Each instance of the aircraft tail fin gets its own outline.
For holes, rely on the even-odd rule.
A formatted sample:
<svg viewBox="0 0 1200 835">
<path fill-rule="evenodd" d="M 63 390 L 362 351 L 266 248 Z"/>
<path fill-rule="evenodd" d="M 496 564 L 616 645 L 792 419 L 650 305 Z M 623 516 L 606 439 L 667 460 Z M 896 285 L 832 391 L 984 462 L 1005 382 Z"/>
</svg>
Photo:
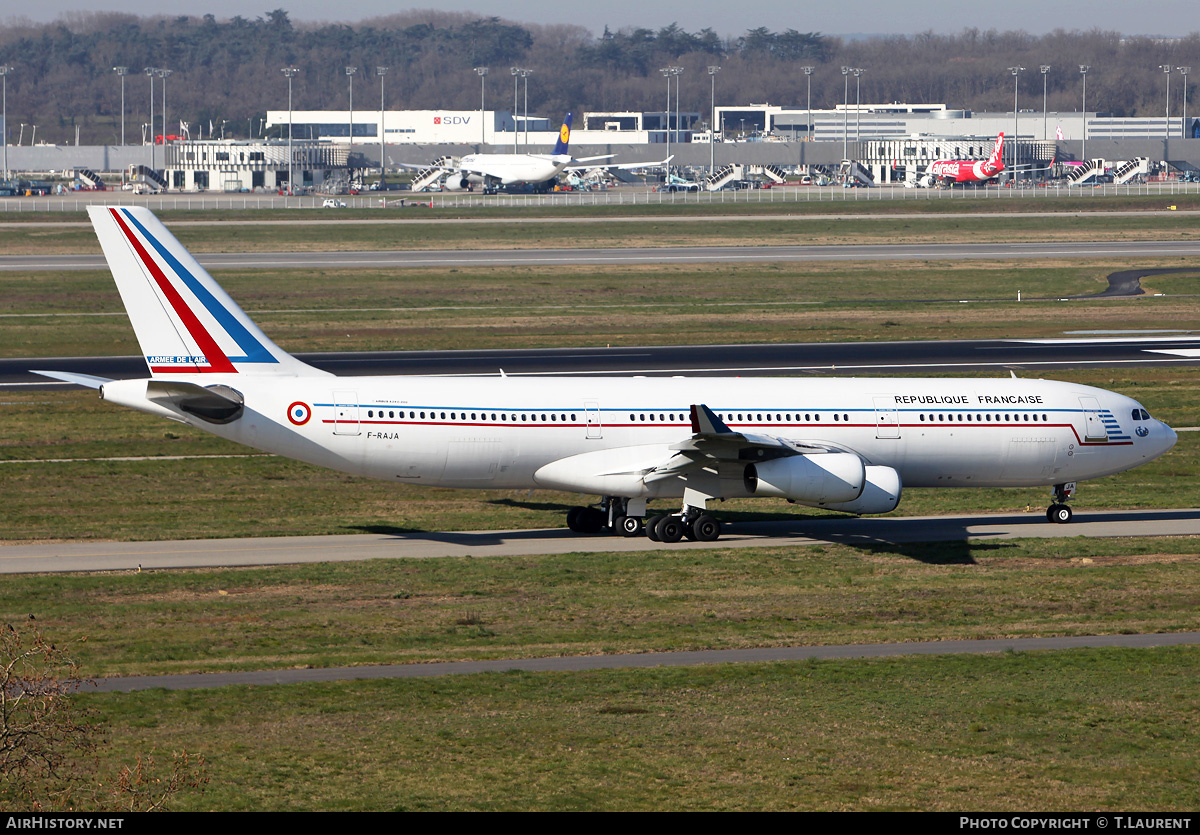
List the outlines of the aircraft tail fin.
<svg viewBox="0 0 1200 835">
<path fill-rule="evenodd" d="M 565 155 L 569 154 L 569 145 L 571 126 L 573 116 L 572 112 L 567 112 L 565 116 L 563 124 L 560 129 L 559 136 L 553 152 L 556 155 Z"/>
<path fill-rule="evenodd" d="M 994 148 L 987 162 L 989 169 L 995 171 L 999 171 L 1004 168 L 1003 157 L 1003 151 L 1004 135 L 1002 131 L 998 135 Z"/>
<path fill-rule="evenodd" d="M 273 343 L 147 208 L 94 206 L 87 209 L 147 363 L 153 377 L 214 373 L 285 376 L 325 374 L 288 354 Z"/>
</svg>

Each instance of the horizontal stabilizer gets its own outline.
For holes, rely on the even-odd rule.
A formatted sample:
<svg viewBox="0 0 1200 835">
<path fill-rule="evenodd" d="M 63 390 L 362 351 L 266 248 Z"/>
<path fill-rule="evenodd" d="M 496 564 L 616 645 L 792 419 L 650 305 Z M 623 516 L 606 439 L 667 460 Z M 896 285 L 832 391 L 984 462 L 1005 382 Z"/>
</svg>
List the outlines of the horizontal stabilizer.
<svg viewBox="0 0 1200 835">
<path fill-rule="evenodd" d="M 40 370 L 34 370 L 30 369 L 31 373 L 37 374 L 81 386 L 95 389 L 99 389 L 102 385 L 112 381 L 108 378 L 104 378 L 91 375 L 67 372 Z"/>
</svg>

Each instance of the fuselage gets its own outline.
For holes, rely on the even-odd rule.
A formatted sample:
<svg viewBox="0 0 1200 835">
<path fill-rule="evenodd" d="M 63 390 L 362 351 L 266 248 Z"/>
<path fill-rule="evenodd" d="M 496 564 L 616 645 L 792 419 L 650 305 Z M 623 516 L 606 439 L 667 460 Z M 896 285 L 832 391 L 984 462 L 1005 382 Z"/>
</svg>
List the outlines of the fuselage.
<svg viewBox="0 0 1200 835">
<path fill-rule="evenodd" d="M 928 174 L 940 180 L 950 180 L 956 183 L 980 182 L 994 177 L 1003 170 L 1003 166 L 987 161 L 936 161 L 930 165 Z"/>
<path fill-rule="evenodd" d="M 1126 470 L 1162 455 L 1176 442 L 1175 433 L 1127 396 L 1073 383 L 1024 379 L 748 378 L 281 377 L 256 379 L 243 389 L 245 417 L 228 425 L 203 425 L 207 430 L 256 448 L 351 473 L 398 482 L 454 487 L 530 488 L 540 486 L 533 474 L 551 462 L 595 450 L 677 443 L 690 437 L 689 405 L 704 402 L 732 430 L 856 453 L 867 463 L 895 468 L 906 487 L 984 487 L 1048 485 L 1094 478 Z M 239 375 L 213 375 L 203 381 L 239 388 Z"/>
<path fill-rule="evenodd" d="M 480 183 L 493 180 L 505 185 L 543 182 L 557 176 L 571 160 L 571 155 L 505 154 L 471 154 L 463 157 L 460 163 L 461 174 L 470 182 Z"/>
</svg>

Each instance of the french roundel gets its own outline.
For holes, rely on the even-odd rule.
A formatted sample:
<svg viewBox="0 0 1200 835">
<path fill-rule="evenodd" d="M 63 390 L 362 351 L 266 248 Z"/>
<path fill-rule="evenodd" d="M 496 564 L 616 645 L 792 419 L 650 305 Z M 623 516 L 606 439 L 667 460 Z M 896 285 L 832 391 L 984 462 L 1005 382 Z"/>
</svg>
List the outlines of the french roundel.
<svg viewBox="0 0 1200 835">
<path fill-rule="evenodd" d="M 300 401 L 295 401 L 288 408 L 288 419 L 293 425 L 302 426 L 306 424 L 311 417 L 311 409 L 309 405 Z"/>
</svg>

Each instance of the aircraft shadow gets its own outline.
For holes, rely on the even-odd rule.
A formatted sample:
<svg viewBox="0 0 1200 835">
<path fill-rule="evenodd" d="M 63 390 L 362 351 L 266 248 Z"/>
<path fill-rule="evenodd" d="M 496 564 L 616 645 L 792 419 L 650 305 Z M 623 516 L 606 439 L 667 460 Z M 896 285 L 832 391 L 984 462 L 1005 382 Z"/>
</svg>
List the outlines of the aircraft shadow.
<svg viewBox="0 0 1200 835">
<path fill-rule="evenodd" d="M 980 551 L 999 551 L 1016 546 L 999 541 L 980 541 L 1013 537 L 1077 536 L 1085 534 L 1088 524 L 1130 523 L 1151 528 L 1147 531 L 1131 531 L 1129 535 L 1154 532 L 1153 523 L 1200 519 L 1200 509 L 1166 510 L 1149 509 L 1082 512 L 1067 526 L 1048 523 L 1040 513 L 941 517 L 794 517 L 782 519 L 743 519 L 726 521 L 724 532 L 731 546 L 810 544 L 815 541 L 843 544 L 881 555 L 893 555 L 933 565 L 972 565 Z M 385 525 L 355 526 L 355 530 L 411 542 L 425 541 L 474 548 L 526 542 L 558 542 L 578 546 L 567 550 L 604 550 L 607 543 L 621 540 L 608 536 L 581 536 L 564 528 L 509 531 L 457 532 L 420 531 Z"/>
</svg>

